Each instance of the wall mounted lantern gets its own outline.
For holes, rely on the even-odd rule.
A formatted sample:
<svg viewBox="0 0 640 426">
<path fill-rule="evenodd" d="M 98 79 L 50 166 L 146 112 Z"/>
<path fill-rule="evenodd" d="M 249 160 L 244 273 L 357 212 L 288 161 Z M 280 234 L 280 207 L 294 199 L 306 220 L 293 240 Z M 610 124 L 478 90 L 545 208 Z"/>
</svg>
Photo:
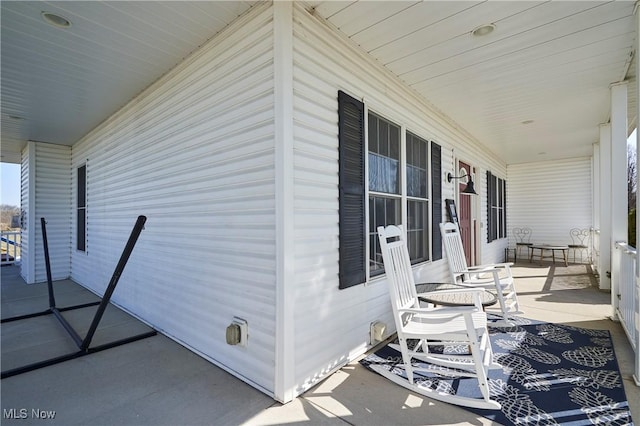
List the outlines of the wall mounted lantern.
<svg viewBox="0 0 640 426">
<path fill-rule="evenodd" d="M 478 195 L 475 191 L 474 187 L 474 183 L 469 175 L 466 174 L 461 176 L 454 176 L 453 177 L 451 173 L 447 173 L 447 180 L 450 184 L 453 178 L 454 179 L 460 179 L 468 177 L 467 186 L 460 192 L 462 193 L 469 194 Z"/>
</svg>

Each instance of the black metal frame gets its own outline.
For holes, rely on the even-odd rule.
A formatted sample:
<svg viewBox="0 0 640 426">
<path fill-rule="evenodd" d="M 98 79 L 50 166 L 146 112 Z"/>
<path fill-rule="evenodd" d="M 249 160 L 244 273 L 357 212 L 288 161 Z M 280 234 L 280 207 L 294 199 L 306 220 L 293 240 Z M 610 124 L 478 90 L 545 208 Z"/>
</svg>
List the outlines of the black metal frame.
<svg viewBox="0 0 640 426">
<path fill-rule="evenodd" d="M 94 302 L 61 308 L 56 307 L 55 297 L 53 288 L 46 230 L 46 223 L 45 218 L 41 218 L 41 222 L 47 277 L 49 301 L 50 308 L 45 311 L 3 319 L 0 323 L 5 323 L 24 319 L 53 314 L 58 320 L 74 341 L 79 351 L 56 357 L 1 372 L 1 379 L 13 376 L 73 359 L 86 355 L 108 349 L 156 335 L 156 330 L 136 335 L 94 347 L 90 347 L 92 340 L 117 284 L 146 221 L 146 217 L 141 215 L 136 222 L 103 297 L 100 302 Z M 88 307 L 99 305 L 86 336 L 82 338 L 61 314 L 61 312 Z"/>
</svg>

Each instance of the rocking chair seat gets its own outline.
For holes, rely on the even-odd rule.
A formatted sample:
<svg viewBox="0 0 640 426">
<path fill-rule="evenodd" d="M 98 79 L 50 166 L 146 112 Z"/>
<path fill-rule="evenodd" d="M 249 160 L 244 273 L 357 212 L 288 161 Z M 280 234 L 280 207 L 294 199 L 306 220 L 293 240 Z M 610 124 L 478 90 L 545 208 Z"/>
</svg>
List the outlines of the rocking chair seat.
<svg viewBox="0 0 640 426">
<path fill-rule="evenodd" d="M 419 338 L 427 333 L 435 339 L 451 341 L 465 341 L 468 339 L 467 332 L 467 325 L 463 313 L 469 313 L 473 324 L 473 328 L 477 330 L 482 330 L 487 327 L 487 321 L 486 314 L 474 307 L 468 308 L 435 308 L 424 317 L 419 314 L 425 312 L 424 308 L 419 309 L 416 313 L 403 327 L 403 334 L 408 338 Z M 414 310 L 399 310 L 399 312 L 410 312 Z"/>
</svg>

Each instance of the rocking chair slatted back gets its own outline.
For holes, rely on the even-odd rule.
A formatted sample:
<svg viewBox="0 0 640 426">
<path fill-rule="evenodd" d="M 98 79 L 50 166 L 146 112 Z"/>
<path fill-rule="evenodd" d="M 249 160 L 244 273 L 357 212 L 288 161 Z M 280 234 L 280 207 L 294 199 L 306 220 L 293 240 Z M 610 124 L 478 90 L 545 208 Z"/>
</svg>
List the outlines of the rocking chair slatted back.
<svg viewBox="0 0 640 426">
<path fill-rule="evenodd" d="M 510 324 L 512 316 L 521 313 L 519 306 L 514 282 L 509 263 L 468 266 L 466 260 L 459 230 L 456 224 L 449 222 L 440 224 L 440 228 L 452 282 L 472 287 L 481 287 L 495 292 L 499 302 L 501 314 L 506 324 Z"/>
<path fill-rule="evenodd" d="M 452 223 L 446 223 L 442 228 L 442 234 L 443 242 L 447 256 L 452 282 L 458 282 L 463 273 L 456 271 L 464 271 L 468 269 L 463 245 L 456 224 Z"/>
<path fill-rule="evenodd" d="M 387 239 L 387 244 L 381 246 L 383 258 L 388 260 L 385 264 L 385 272 L 391 284 L 390 291 L 393 292 L 392 296 L 394 314 L 397 315 L 399 310 L 415 307 L 419 307 L 414 278 L 412 272 L 410 258 L 406 247 L 406 243 L 402 226 L 394 226 L 392 225 L 382 230 L 381 238 Z"/>
</svg>

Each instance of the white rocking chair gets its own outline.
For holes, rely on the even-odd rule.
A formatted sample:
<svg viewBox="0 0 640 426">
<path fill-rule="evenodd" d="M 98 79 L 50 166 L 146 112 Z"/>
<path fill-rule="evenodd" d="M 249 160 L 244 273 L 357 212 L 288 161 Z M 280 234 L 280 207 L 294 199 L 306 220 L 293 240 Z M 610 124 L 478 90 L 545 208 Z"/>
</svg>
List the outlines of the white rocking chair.
<svg viewBox="0 0 640 426">
<path fill-rule="evenodd" d="M 479 295 L 485 290 L 479 289 L 464 289 L 444 290 L 444 292 L 474 292 L 476 297 L 475 306 L 443 308 L 429 307 L 421 307 L 418 299 L 404 232 L 402 227 L 392 225 L 385 228 L 379 226 L 378 231 L 382 254 L 399 342 L 399 349 L 402 355 L 403 364 L 396 366 L 404 369 L 407 379 L 379 366 L 371 366 L 375 371 L 398 384 L 427 397 L 458 405 L 477 408 L 500 409 L 500 404 L 490 398 L 487 374 L 488 369 L 502 367 L 493 361 L 493 354 L 487 328 L 487 319 L 482 307 Z M 452 390 L 433 389 L 429 386 L 421 386 L 415 381 L 414 374 L 427 371 L 445 378 L 473 377 L 477 379 L 482 398 L 455 395 Z M 433 351 L 433 346 L 444 346 L 445 344 L 469 347 L 470 355 L 438 353 Z M 412 358 L 429 364 L 412 365 Z M 409 349 L 408 340 L 413 340 L 417 343 Z"/>
<path fill-rule="evenodd" d="M 440 228 L 451 275 L 452 282 L 466 286 L 483 288 L 495 292 L 498 300 L 502 320 L 492 324 L 511 326 L 514 315 L 523 314 L 520 310 L 514 282 L 509 263 L 487 264 L 468 267 L 458 226 L 450 222 L 440 224 Z"/>
</svg>

